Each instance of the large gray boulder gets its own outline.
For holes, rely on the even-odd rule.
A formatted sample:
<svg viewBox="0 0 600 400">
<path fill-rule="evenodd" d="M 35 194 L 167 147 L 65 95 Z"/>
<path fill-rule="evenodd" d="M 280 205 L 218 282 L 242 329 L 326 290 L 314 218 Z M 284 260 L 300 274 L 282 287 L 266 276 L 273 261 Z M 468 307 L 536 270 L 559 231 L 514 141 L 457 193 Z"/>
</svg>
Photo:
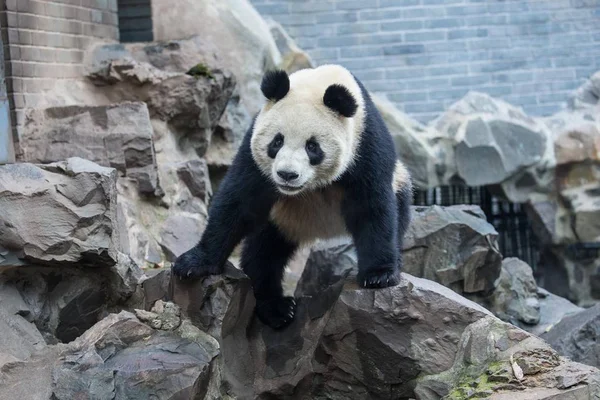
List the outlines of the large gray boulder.
<svg viewBox="0 0 600 400">
<path fill-rule="evenodd" d="M 103 166 L 115 168 L 123 174 L 136 182 L 140 192 L 149 195 L 160 194 L 156 162 L 153 144 L 153 130 L 146 104 L 139 102 L 126 102 L 105 106 L 77 106 L 55 107 L 40 110 L 30 109 L 26 115 L 25 126 L 20 141 L 24 161 L 35 163 L 49 163 L 63 160 L 72 157 L 81 157 Z"/>
<path fill-rule="evenodd" d="M 526 116 L 520 109 L 481 93 L 470 92 L 462 99 L 453 105 L 432 124 L 434 128 L 452 140 L 452 148 L 446 151 L 453 153 L 452 159 L 455 164 L 455 170 L 451 164 L 446 172 L 448 179 L 454 175 L 470 186 L 479 186 L 499 184 L 513 178 L 520 178 L 529 168 L 543 160 L 550 151 L 548 144 L 550 142 L 545 125 Z"/>
<path fill-rule="evenodd" d="M 45 165 L 17 164 L 0 166 L 0 222 L 0 270 L 26 264 L 36 264 L 63 268 L 69 266 L 106 267 L 116 265 L 119 239 L 116 217 L 116 187 L 117 171 L 80 158 L 70 158 L 65 161 Z"/>
<path fill-rule="evenodd" d="M 0 377 L 0 398 L 6 399 L 23 398 L 44 400 L 48 399 L 67 400 L 80 398 L 126 400 L 154 398 L 160 400 L 193 399 L 222 399 L 219 388 L 219 371 L 215 360 L 219 353 L 219 346 L 215 339 L 195 328 L 187 321 L 176 319 L 174 329 L 156 330 L 141 322 L 131 313 L 123 311 L 118 314 L 111 314 L 88 330 L 85 334 L 69 345 L 50 346 L 24 362 L 12 364 Z"/>
<path fill-rule="evenodd" d="M 556 350 L 562 355 L 578 362 L 598 367 L 600 366 L 600 344 L 598 344 L 600 337 L 600 304 L 578 313 L 565 317 L 548 331 L 540 336 L 545 340 Z"/>
<path fill-rule="evenodd" d="M 446 207 L 435 206 L 431 207 L 412 207 L 412 220 L 404 240 L 404 271 L 412 275 L 435 281 L 459 293 L 475 294 L 473 293 L 487 294 L 493 290 L 501 269 L 501 256 L 498 249 L 497 234 L 493 226 L 488 223 L 480 208 L 475 206 L 458 206 Z"/>
<path fill-rule="evenodd" d="M 180 146 L 192 146 L 200 156 L 204 155 L 210 143 L 212 132 L 219 122 L 235 86 L 235 78 L 229 71 L 197 65 L 190 72 L 169 72 L 143 61 L 136 61 L 129 53 L 125 56 L 120 52 L 107 54 L 104 48 L 100 47 L 94 51 L 103 55 L 103 62 L 94 63 L 89 67 L 88 78 L 98 86 L 97 90 L 113 101 L 141 101 L 147 104 L 151 116 L 167 123 L 170 129 L 177 135 Z"/>
<path fill-rule="evenodd" d="M 540 305 L 540 320 L 537 325 L 530 327 L 525 326 L 524 329 L 536 336 L 540 336 L 545 332 L 549 331 L 552 327 L 558 323 L 567 316 L 576 314 L 584 310 L 583 308 L 577 306 L 568 300 L 559 296 L 553 294 L 542 288 L 538 287 L 538 297 Z"/>
<path fill-rule="evenodd" d="M 433 399 L 496 398 L 509 394 L 516 398 L 555 399 L 564 396 L 582 400 L 600 393 L 597 385 L 599 370 L 563 360 L 542 341 L 521 330 L 494 317 L 485 309 L 437 283 L 403 274 L 399 286 L 377 290 L 359 289 L 356 284 L 356 256 L 352 244 L 332 246 L 323 245 L 312 252 L 296 291 L 298 306 L 295 321 L 283 331 L 274 331 L 260 323 L 253 315 L 254 301 L 247 277 L 234 270 L 190 284 L 173 280 L 175 293 L 184 302 L 183 315 L 204 309 L 198 321 L 210 321 L 208 304 L 227 304 L 214 314 L 222 318 L 219 331 L 214 331 L 221 345 L 223 374 L 229 394 L 238 398 L 378 399 L 401 398 Z M 217 282 L 222 291 L 209 289 Z M 516 366 L 511 365 L 511 354 Z M 521 391 L 530 397 L 521 397 Z M 227 301 L 216 300 L 224 296 Z"/>
<path fill-rule="evenodd" d="M 531 267 L 526 263 L 516 258 L 507 258 L 502 261 L 502 267 L 500 276 L 497 282 L 496 287 L 491 297 L 491 311 L 498 317 L 503 320 L 522 327 L 537 325 L 540 321 L 540 302 L 538 296 L 538 288 Z"/>
</svg>

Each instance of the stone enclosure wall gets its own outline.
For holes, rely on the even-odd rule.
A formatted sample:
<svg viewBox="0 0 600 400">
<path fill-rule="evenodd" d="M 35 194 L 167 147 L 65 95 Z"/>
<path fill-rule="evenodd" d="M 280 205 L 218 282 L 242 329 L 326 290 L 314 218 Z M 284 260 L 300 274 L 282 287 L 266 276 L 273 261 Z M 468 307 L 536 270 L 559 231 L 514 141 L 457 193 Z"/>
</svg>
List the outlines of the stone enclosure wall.
<svg viewBox="0 0 600 400">
<path fill-rule="evenodd" d="M 383 92 L 401 109 L 423 121 L 434 118 L 470 90 L 484 92 L 524 108 L 530 115 L 549 115 L 562 107 L 568 98 L 568 94 L 600 67 L 600 2 L 596 0 L 342 0 L 320 1 L 252 0 L 253 4 L 262 15 L 271 17 L 282 24 L 299 45 L 311 55 L 317 64 L 333 62 L 347 66 L 374 92 Z"/>
<path fill-rule="evenodd" d="M 18 129 L 24 123 L 24 109 L 44 107 L 44 92 L 51 90 L 64 79 L 82 78 L 84 74 L 84 50 L 97 40 L 115 41 L 119 39 L 117 9 L 117 0 L 0 0 L 0 23 L 5 55 L 5 65 L 6 83 L 9 95 L 12 122 L 14 127 L 13 137 L 18 141 Z"/>
</svg>

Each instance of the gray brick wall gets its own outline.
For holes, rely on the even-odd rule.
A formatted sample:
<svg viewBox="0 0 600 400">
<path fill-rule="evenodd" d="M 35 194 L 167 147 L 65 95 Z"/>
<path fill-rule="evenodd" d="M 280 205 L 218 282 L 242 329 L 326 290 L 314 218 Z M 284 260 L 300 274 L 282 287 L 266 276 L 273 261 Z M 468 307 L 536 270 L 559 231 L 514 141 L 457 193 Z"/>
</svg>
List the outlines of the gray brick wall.
<svg viewBox="0 0 600 400">
<path fill-rule="evenodd" d="M 530 115 L 548 115 L 564 107 L 569 94 L 594 72 L 600 69 L 600 0 L 250 0 L 260 13 L 281 23 L 318 64 L 339 63 L 351 69 L 371 91 L 384 93 L 403 110 L 425 122 L 437 116 L 452 103 L 471 90 L 482 91 L 523 107 Z"/>
<path fill-rule="evenodd" d="M 10 106 L 14 140 L 18 142 L 18 132 L 24 121 L 24 108 L 37 108 L 43 102 L 44 92 L 52 89 L 59 79 L 71 79 L 83 77 L 84 49 L 97 40 L 118 40 L 119 36 L 118 27 L 117 0 L 0 0 L 0 30 L 2 37 L 7 90 Z"/>
</svg>

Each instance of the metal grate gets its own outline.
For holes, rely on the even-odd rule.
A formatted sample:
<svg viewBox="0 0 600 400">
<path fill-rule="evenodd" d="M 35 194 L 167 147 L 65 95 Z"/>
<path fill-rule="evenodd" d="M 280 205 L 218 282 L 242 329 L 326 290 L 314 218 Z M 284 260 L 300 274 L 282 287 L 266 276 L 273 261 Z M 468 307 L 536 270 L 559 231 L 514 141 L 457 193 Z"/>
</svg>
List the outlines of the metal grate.
<svg viewBox="0 0 600 400">
<path fill-rule="evenodd" d="M 153 30 L 152 15 L 151 0 L 118 0 L 119 33 L 121 42 L 147 42 L 153 40 Z"/>
<path fill-rule="evenodd" d="M 493 195 L 484 187 L 444 186 L 427 190 L 416 190 L 413 201 L 414 205 L 427 206 L 434 205 L 447 206 L 465 204 L 480 206 L 486 215 L 488 222 L 492 224 L 498 232 L 498 242 L 501 253 L 505 257 L 516 257 L 528 263 L 534 270 L 538 264 L 540 253 L 530 223 L 523 206 L 520 204 L 508 202 Z"/>
</svg>

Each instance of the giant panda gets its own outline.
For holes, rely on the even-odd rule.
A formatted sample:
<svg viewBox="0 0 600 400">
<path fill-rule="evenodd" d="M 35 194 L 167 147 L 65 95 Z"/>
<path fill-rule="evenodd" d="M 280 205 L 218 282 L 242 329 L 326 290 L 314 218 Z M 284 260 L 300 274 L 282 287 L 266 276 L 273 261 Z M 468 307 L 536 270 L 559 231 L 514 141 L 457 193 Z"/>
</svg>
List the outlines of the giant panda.
<svg viewBox="0 0 600 400">
<path fill-rule="evenodd" d="M 358 284 L 365 288 L 381 288 L 398 285 L 401 263 L 401 241 L 409 223 L 412 188 L 409 173 L 396 156 L 393 140 L 381 116 L 363 85 L 351 72 L 339 65 L 325 65 L 312 69 L 300 70 L 290 75 L 280 70 L 269 71 L 263 77 L 261 89 L 267 101 L 254 119 L 233 162 L 211 202 L 207 226 L 198 244 L 180 256 L 173 265 L 173 274 L 183 279 L 195 279 L 211 274 L 219 274 L 234 248 L 244 239 L 240 266 L 251 279 L 256 300 L 256 314 L 262 322 L 275 329 L 285 328 L 293 319 L 296 307 L 295 299 L 283 296 L 282 281 L 286 264 L 300 246 L 315 240 L 347 235 L 352 237 L 358 256 Z"/>
</svg>

